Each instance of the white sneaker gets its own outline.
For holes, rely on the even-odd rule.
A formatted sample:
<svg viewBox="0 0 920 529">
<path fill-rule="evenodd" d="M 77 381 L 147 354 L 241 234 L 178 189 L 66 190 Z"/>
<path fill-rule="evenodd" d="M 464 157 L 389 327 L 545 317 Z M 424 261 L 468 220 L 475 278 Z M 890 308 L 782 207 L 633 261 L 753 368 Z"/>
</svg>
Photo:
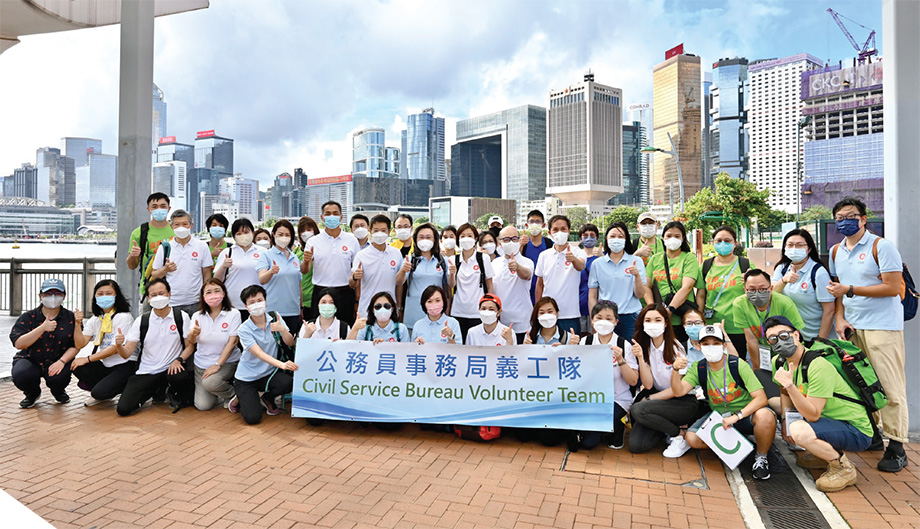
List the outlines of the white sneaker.
<svg viewBox="0 0 920 529">
<path fill-rule="evenodd" d="M 670 443 L 667 449 L 663 452 L 663 456 L 669 458 L 678 458 L 685 454 L 691 447 L 682 436 L 678 436 L 671 439 Z"/>
<path fill-rule="evenodd" d="M 98 400 L 94 398 L 90 398 L 83 402 L 85 407 L 92 407 L 111 399 L 102 400 Z"/>
</svg>

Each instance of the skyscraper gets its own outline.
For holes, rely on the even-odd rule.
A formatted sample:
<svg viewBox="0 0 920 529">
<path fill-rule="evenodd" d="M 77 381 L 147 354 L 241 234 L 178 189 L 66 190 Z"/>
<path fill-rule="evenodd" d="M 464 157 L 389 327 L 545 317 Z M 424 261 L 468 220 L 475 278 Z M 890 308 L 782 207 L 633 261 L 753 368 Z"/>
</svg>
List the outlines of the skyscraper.
<svg viewBox="0 0 920 529">
<path fill-rule="evenodd" d="M 730 59 L 724 58 L 713 64 L 713 85 L 710 90 L 710 108 L 709 113 L 712 123 L 709 136 L 710 181 L 721 172 L 725 172 L 732 178 L 747 179 L 748 161 L 748 131 L 746 127 L 749 88 L 748 81 L 748 59 L 738 57 Z"/>
<path fill-rule="evenodd" d="M 271 197 L 270 206 L 270 214 L 272 217 L 279 218 L 293 217 L 292 206 L 292 201 L 293 182 L 291 174 L 287 172 L 283 172 L 275 177 L 273 186 L 269 188 Z"/>
<path fill-rule="evenodd" d="M 102 153 L 102 144 L 101 140 L 88 138 L 70 137 L 65 137 L 61 139 L 61 149 L 66 156 L 74 160 L 74 168 L 83 166 L 88 164 L 87 153 Z"/>
<path fill-rule="evenodd" d="M 170 198 L 170 206 L 174 209 L 188 209 L 187 165 L 184 161 L 167 161 L 154 163 L 152 174 L 152 191 L 166 193 Z"/>
<path fill-rule="evenodd" d="M 667 52 L 665 61 L 655 66 L 653 72 L 654 138 L 653 146 L 668 151 L 672 150 L 668 137 L 669 133 L 679 155 L 685 200 L 699 191 L 703 185 L 701 153 L 701 111 L 702 105 L 700 57 L 683 53 L 683 44 Z M 653 157 L 651 204 L 668 204 L 673 194 L 674 204 L 678 204 L 680 192 L 677 168 L 675 157 L 657 152 Z"/>
<path fill-rule="evenodd" d="M 421 113 L 409 115 L 407 119 L 407 130 L 403 131 L 401 153 L 403 157 L 401 165 L 401 176 L 410 179 L 435 180 L 445 184 L 447 179 L 445 160 L 445 118 L 435 117 L 433 108 L 426 108 Z"/>
<path fill-rule="evenodd" d="M 30 163 L 23 163 L 20 168 L 16 168 L 12 177 L 12 187 L 8 190 L 5 185 L 5 195 L 11 197 L 16 197 L 31 198 L 41 200 L 40 196 L 44 195 L 47 196 L 47 181 L 44 185 L 44 190 L 38 176 L 38 169 Z M 47 206 L 47 198 L 45 202 Z"/>
<path fill-rule="evenodd" d="M 61 155 L 59 148 L 43 147 L 36 150 L 36 167 L 38 171 L 38 178 L 43 181 L 48 181 L 48 190 L 47 205 L 62 207 L 75 205 L 75 169 L 73 159 Z"/>
<path fill-rule="evenodd" d="M 219 198 L 219 180 L 233 175 L 233 140 L 217 136 L 214 130 L 197 131 L 194 149 L 194 168 L 188 172 L 190 202 L 188 207 L 196 223 L 201 222 L 209 216 L 210 206 L 206 208 L 201 199 L 202 194 L 207 195 L 209 203 L 216 202 Z"/>
<path fill-rule="evenodd" d="M 608 201 L 608 205 L 616 206 L 623 205 L 642 208 L 648 202 L 648 186 L 647 155 L 640 150 L 648 145 L 645 135 L 645 130 L 641 122 L 635 121 L 630 123 L 624 123 L 622 132 L 623 164 L 622 176 L 623 180 L 623 192 L 613 197 Z"/>
<path fill-rule="evenodd" d="M 713 82 L 713 76 L 711 72 L 706 72 L 702 74 L 703 78 L 701 85 L 702 102 L 701 119 L 701 171 L 702 187 L 713 187 L 713 181 L 710 177 L 711 166 L 712 162 L 708 154 L 710 150 L 710 137 L 712 121 L 710 114 L 710 109 L 711 97 L 710 92 Z"/>
<path fill-rule="evenodd" d="M 548 165 L 547 192 L 563 200 L 564 207 L 580 206 L 595 214 L 603 213 L 607 200 L 616 194 L 623 192 L 622 173 L 622 93 L 620 89 L 596 83 L 593 74 L 589 72 L 584 77 L 584 81 L 559 90 L 551 90 L 549 95 L 550 103 L 547 115 L 547 157 Z"/>
<path fill-rule="evenodd" d="M 750 144 L 749 172 L 751 181 L 761 190 L 768 188 L 774 191 L 768 201 L 771 207 L 790 213 L 796 213 L 799 191 L 797 165 L 800 160 L 799 125 L 803 103 L 801 99 L 801 73 L 812 68 L 822 66 L 821 61 L 813 56 L 803 53 L 788 57 L 755 61 L 747 68 L 750 81 L 750 107 L 748 113 Z"/>
<path fill-rule="evenodd" d="M 87 158 L 87 164 L 76 168 L 76 206 L 94 208 L 116 208 L 117 184 L 117 156 L 98 153 L 88 153 Z"/>
<path fill-rule="evenodd" d="M 355 132 L 352 137 L 353 147 L 353 158 L 352 175 L 373 178 L 399 178 L 398 164 L 399 150 L 394 148 L 386 148 L 385 143 L 385 130 L 381 128 L 368 128 Z"/>
<path fill-rule="evenodd" d="M 256 220 L 257 212 L 258 186 L 258 181 L 235 176 L 223 178 L 220 182 L 220 190 L 221 202 L 227 202 L 237 204 L 238 218 L 246 218 L 252 221 Z"/>
<path fill-rule="evenodd" d="M 156 160 L 157 163 L 177 161 L 185 163 L 186 173 L 186 192 L 185 196 L 186 205 L 185 209 L 192 215 L 192 219 L 197 223 L 199 210 L 199 196 L 198 173 L 195 169 L 195 149 L 193 145 L 178 143 L 175 136 L 159 138 Z"/>
<path fill-rule="evenodd" d="M 156 152 L 160 139 L 167 136 L 167 105 L 164 99 L 164 94 L 155 83 L 153 86 L 153 96 L 152 105 L 153 109 L 152 150 Z"/>
</svg>

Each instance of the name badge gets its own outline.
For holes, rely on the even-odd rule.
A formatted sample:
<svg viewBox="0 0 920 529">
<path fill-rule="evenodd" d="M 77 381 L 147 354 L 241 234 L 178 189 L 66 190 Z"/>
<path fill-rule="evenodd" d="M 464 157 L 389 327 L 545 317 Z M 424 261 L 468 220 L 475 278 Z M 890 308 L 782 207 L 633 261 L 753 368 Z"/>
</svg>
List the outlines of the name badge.
<svg viewBox="0 0 920 529">
<path fill-rule="evenodd" d="M 759 345 L 760 363 L 760 370 L 772 371 L 771 362 L 772 349 L 768 346 Z"/>
</svg>

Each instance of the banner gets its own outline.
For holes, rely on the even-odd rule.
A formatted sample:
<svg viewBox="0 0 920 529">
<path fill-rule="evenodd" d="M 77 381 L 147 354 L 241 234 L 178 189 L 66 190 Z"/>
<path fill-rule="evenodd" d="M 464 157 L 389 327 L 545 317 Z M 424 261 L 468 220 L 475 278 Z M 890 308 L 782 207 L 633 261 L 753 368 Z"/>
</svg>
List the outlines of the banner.
<svg viewBox="0 0 920 529">
<path fill-rule="evenodd" d="M 703 423 L 696 433 L 729 468 L 733 470 L 753 451 L 753 447 L 749 440 L 734 428 L 725 429 L 722 425 L 723 417 L 716 412 L 712 412 Z"/>
<path fill-rule="evenodd" d="M 374 422 L 406 422 L 567 429 L 591 431 L 612 431 L 614 411 L 613 363 L 612 352 L 606 345 L 556 347 L 540 345 L 497 347 L 404 343 L 357 341 L 299 339 L 297 343 L 292 401 L 292 416 Z"/>
</svg>

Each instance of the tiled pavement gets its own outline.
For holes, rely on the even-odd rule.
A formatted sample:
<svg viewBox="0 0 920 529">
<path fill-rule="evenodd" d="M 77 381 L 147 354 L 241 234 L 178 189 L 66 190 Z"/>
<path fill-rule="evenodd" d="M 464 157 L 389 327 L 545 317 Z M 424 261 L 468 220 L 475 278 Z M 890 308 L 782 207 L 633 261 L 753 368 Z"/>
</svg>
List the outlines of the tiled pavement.
<svg viewBox="0 0 920 529">
<path fill-rule="evenodd" d="M 72 385 L 70 405 L 55 405 L 46 390 L 36 409 L 18 410 L 21 394 L 8 382 L 0 383 L 0 487 L 57 527 L 241 528 L 340 527 L 632 527 L 735 528 L 745 526 L 721 466 L 712 454 L 667 461 L 656 454 L 636 456 L 603 448 L 570 454 L 565 470 L 561 470 L 566 450 L 504 439 L 485 445 L 407 426 L 394 433 L 342 423 L 316 427 L 286 416 L 268 417 L 258 426 L 246 427 L 238 416 L 219 410 L 203 413 L 187 408 L 173 415 L 166 406 L 147 406 L 133 417 L 119 418 L 110 404 L 88 409 L 81 405 L 86 394 Z M 912 471 L 892 478 L 867 470 L 859 488 L 832 496 L 854 527 L 901 527 L 910 515 L 917 522 L 918 446 L 912 445 Z M 700 479 L 704 470 L 709 490 L 678 485 Z M 869 504 L 882 496 L 890 507 L 873 512 Z"/>
</svg>

